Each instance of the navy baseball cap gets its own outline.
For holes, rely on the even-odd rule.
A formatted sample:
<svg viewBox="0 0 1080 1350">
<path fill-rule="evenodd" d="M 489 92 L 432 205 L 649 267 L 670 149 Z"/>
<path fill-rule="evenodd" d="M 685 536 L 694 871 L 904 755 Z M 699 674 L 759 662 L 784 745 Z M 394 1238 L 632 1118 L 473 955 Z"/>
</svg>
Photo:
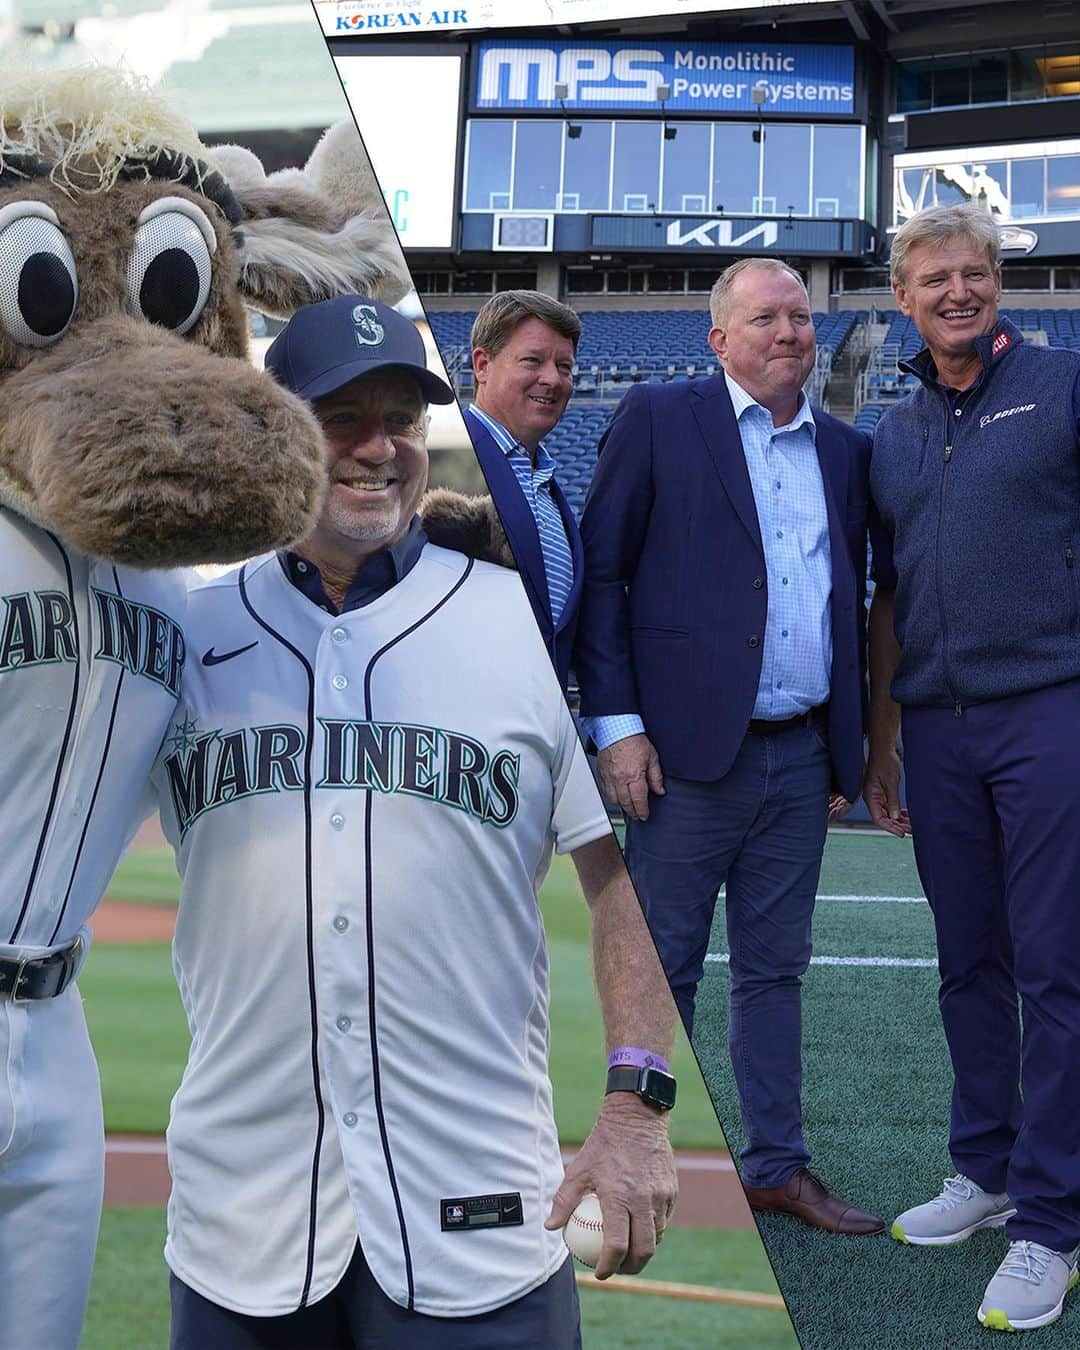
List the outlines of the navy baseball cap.
<svg viewBox="0 0 1080 1350">
<path fill-rule="evenodd" d="M 308 402 L 332 392 L 355 379 L 386 367 L 403 369 L 416 378 L 428 403 L 445 404 L 454 402 L 453 390 L 439 376 L 428 370 L 423 340 L 413 323 L 382 302 L 358 295 L 345 295 L 299 309 L 266 351 L 264 366 L 278 382 Z"/>
</svg>

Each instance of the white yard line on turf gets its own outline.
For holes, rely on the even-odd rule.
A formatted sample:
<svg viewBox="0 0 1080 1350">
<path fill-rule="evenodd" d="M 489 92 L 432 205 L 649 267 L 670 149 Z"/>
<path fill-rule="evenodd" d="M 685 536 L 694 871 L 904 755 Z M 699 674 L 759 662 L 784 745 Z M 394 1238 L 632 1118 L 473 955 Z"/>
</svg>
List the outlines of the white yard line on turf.
<svg viewBox="0 0 1080 1350">
<path fill-rule="evenodd" d="M 856 903 L 913 904 L 927 904 L 925 896 L 900 896 L 819 894 L 816 899 L 822 901 Z"/>
<path fill-rule="evenodd" d="M 909 904 L 927 904 L 925 896 L 854 895 L 820 894 L 815 897 L 817 901 L 856 903 Z M 726 892 L 721 889 L 720 898 L 724 897 Z"/>
<path fill-rule="evenodd" d="M 811 958 L 811 965 L 828 966 L 881 967 L 902 968 L 936 968 L 937 960 L 929 958 L 876 957 L 841 956 L 816 956 Z M 708 953 L 704 962 L 728 964 L 729 960 L 729 953 Z"/>
</svg>

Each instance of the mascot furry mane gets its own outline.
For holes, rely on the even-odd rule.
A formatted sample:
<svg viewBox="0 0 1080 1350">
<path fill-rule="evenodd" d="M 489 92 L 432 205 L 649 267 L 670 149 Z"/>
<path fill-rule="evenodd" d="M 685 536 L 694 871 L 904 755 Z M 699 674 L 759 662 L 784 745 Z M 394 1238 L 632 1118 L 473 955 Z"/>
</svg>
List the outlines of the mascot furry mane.
<svg viewBox="0 0 1080 1350">
<path fill-rule="evenodd" d="M 137 78 L 96 66 L 47 72 L 0 71 L 0 502 L 85 553 L 141 567 L 234 561 L 302 537 L 317 519 L 324 483 L 322 436 L 309 408 L 248 363 L 245 302 L 283 319 L 300 307 L 345 292 L 360 292 L 394 303 L 410 286 L 407 271 L 355 127 L 343 122 L 328 131 L 303 168 L 266 176 L 257 158 L 242 147 L 205 148 L 191 124 Z"/>
</svg>

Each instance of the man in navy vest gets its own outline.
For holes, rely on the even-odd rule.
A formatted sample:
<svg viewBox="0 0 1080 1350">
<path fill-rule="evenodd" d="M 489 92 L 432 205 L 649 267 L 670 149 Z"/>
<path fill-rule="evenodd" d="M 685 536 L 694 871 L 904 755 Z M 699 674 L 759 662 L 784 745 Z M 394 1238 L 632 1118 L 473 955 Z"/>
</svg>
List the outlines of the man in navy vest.
<svg viewBox="0 0 1080 1350">
<path fill-rule="evenodd" d="M 581 324 L 574 311 L 541 292 L 516 290 L 498 293 L 483 305 L 474 322 L 471 338 L 477 397 L 464 418 L 540 629 L 564 689 L 567 684 L 582 587 L 583 561 L 579 531 L 573 513 L 554 476 L 556 464 L 541 440 L 561 419 L 572 391 L 572 373 Z"/>
<path fill-rule="evenodd" d="M 892 241 L 891 275 L 900 307 L 914 321 L 927 346 L 903 367 L 918 378 L 919 387 L 878 423 L 872 456 L 871 491 L 892 544 L 893 559 L 875 558 L 876 589 L 871 617 L 872 696 L 866 798 L 875 821 L 898 836 L 908 830 L 898 799 L 897 704 L 902 706 L 908 806 L 918 869 L 935 918 L 941 980 L 939 1003 L 955 1073 L 949 1147 L 955 1170 L 939 1196 L 900 1215 L 891 1230 L 900 1241 L 931 1246 L 951 1244 L 982 1228 L 1005 1227 L 1010 1246 L 977 1311 L 982 1324 L 1000 1329 L 1031 1329 L 1055 1321 L 1076 1278 L 1080 1238 L 1080 801 L 1080 352 L 1032 346 L 998 311 L 1001 289 L 998 227 L 987 211 L 971 204 L 927 210 L 907 221 Z"/>
<path fill-rule="evenodd" d="M 801 978 L 810 961 L 812 915 L 827 826 L 859 793 L 862 770 L 868 438 L 811 406 L 800 390 L 815 362 L 814 326 L 803 280 L 777 259 L 748 259 L 727 269 L 712 290 L 710 344 L 724 372 L 706 380 L 633 387 L 623 400 L 604 439 L 582 521 L 586 572 L 575 664 L 604 789 L 627 813 L 626 858 L 685 1024 L 690 1028 L 717 895 L 725 884 L 731 983 L 730 1043 L 747 1141 L 741 1157 L 743 1181 L 753 1209 L 786 1212 L 830 1232 L 879 1233 L 884 1224 L 831 1193 L 811 1172 L 801 1125 Z"/>
</svg>

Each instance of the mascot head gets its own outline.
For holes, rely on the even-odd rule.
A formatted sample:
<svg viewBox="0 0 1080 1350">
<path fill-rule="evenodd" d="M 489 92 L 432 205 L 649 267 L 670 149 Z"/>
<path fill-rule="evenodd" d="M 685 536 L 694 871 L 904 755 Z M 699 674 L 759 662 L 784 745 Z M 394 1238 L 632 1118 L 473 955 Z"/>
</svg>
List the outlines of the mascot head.
<svg viewBox="0 0 1080 1350">
<path fill-rule="evenodd" d="M 0 501 L 89 555 L 141 567 L 234 561 L 302 537 L 317 518 L 325 479 L 323 438 L 309 408 L 248 363 L 246 303 L 285 319 L 299 306 L 357 290 L 394 303 L 409 287 L 409 277 L 358 136 L 350 123 L 330 129 L 304 168 L 266 176 L 256 157 L 238 146 L 207 151 L 190 125 L 143 85 L 128 76 L 98 68 L 49 72 L 0 72 Z"/>
</svg>

